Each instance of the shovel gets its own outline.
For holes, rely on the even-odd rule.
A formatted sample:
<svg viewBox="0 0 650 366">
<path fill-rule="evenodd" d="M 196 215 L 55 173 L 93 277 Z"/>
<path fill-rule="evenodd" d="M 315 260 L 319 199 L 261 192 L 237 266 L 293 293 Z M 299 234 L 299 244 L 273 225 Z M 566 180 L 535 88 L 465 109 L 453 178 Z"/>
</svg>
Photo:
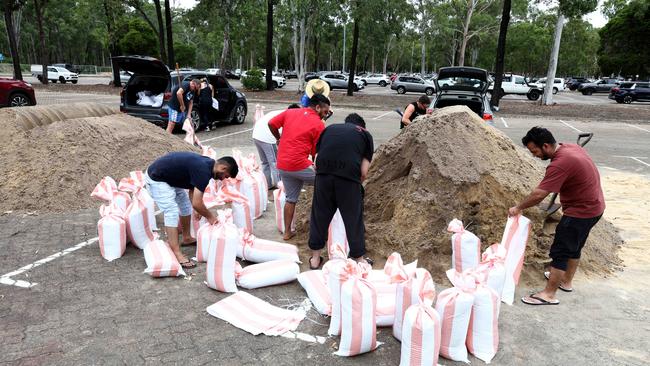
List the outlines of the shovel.
<svg viewBox="0 0 650 366">
<path fill-rule="evenodd" d="M 549 216 L 556 212 L 562 205 L 555 203 L 558 193 L 553 193 L 550 202 L 546 208 L 546 212 L 547 216 Z M 579 134 L 576 142 L 579 146 L 583 147 L 593 138 L 593 133 L 583 133 Z"/>
</svg>

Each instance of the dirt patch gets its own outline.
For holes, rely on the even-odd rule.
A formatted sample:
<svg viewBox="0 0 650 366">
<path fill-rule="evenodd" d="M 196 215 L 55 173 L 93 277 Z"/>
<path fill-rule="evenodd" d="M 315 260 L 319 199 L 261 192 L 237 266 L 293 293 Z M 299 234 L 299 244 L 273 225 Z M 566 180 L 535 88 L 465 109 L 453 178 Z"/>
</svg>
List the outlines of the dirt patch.
<svg viewBox="0 0 650 366">
<path fill-rule="evenodd" d="M 79 93 L 100 94 L 115 95 L 119 95 L 122 88 L 120 87 L 113 87 L 112 85 L 104 84 L 95 84 L 91 85 L 87 84 L 55 84 L 49 83 L 48 85 L 44 85 L 36 82 L 33 86 L 37 91 L 60 92 Z"/>
<path fill-rule="evenodd" d="M 0 118 L 3 122 L 3 129 L 0 133 L 0 153 L 3 173 L 0 177 L 0 211 L 36 211 L 57 212 L 98 206 L 96 201 L 90 198 L 90 193 L 101 178 L 108 175 L 117 180 L 128 175 L 129 171 L 145 169 L 151 161 L 169 151 L 193 150 L 194 148 L 176 136 L 170 136 L 163 130 L 141 119 L 132 117 L 100 104 L 83 103 L 78 104 L 7 109 L 0 111 Z"/>
<path fill-rule="evenodd" d="M 499 115 L 527 116 L 536 117 L 571 118 L 573 119 L 595 121 L 601 120 L 618 121 L 622 120 L 640 122 L 646 122 L 650 121 L 650 108 L 643 108 L 626 105 L 619 105 L 615 103 L 603 105 L 567 104 L 557 104 L 550 106 L 543 106 L 536 102 L 502 100 L 500 106 Z"/>
<path fill-rule="evenodd" d="M 367 246 L 372 256 L 384 258 L 394 251 L 399 251 L 407 262 L 416 259 L 441 281 L 451 262 L 450 234 L 446 232 L 447 224 L 454 218 L 462 219 L 468 229 L 481 238 L 483 250 L 493 242 L 500 242 L 507 218 L 507 209 L 523 199 L 540 181 L 544 172 L 543 165 L 514 144 L 506 135 L 487 125 L 466 107 L 451 107 L 436 111 L 433 115 L 419 118 L 413 126 L 406 129 L 376 151 L 366 184 L 365 215 Z M 621 264 L 616 252 L 622 241 L 613 225 L 602 219 L 592 232 L 583 254 L 585 259 L 582 269 L 586 272 L 607 274 Z M 538 281 L 540 269 L 549 261 L 548 252 L 560 214 L 547 219 L 543 211 L 532 207 L 524 213 L 534 222 L 526 252 L 524 279 L 534 270 Z M 301 232 L 308 233 L 309 201 L 308 195 L 299 206 L 298 225 Z"/>
</svg>

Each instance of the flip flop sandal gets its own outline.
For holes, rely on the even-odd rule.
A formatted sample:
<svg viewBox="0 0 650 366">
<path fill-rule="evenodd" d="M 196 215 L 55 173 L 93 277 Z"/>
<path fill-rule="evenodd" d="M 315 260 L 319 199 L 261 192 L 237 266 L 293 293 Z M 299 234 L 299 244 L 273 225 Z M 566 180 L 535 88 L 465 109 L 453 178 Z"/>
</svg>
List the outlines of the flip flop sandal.
<svg viewBox="0 0 650 366">
<path fill-rule="evenodd" d="M 559 288 L 561 291 L 568 292 L 573 292 L 573 289 L 571 288 L 565 288 L 561 283 L 559 287 Z M 545 270 L 544 275 L 547 281 L 548 279 L 549 281 L 550 273 L 550 272 Z"/>
<path fill-rule="evenodd" d="M 372 266 L 374 263 L 374 261 L 369 257 L 364 257 L 364 258 L 369 265 Z"/>
<path fill-rule="evenodd" d="M 196 263 L 191 260 L 188 259 L 187 261 L 179 263 L 180 264 L 182 268 L 186 269 L 190 269 L 196 267 Z"/>
<path fill-rule="evenodd" d="M 533 294 L 532 294 L 528 297 L 530 298 L 538 301 L 540 302 L 534 302 L 528 301 L 526 297 L 521 298 L 521 301 L 526 304 L 535 306 L 546 305 L 557 305 L 559 304 L 559 300 L 554 301 L 554 302 L 546 300 Z"/>
<path fill-rule="evenodd" d="M 322 256 L 319 256 L 319 261 L 317 266 L 312 266 L 312 260 L 311 262 L 312 257 L 309 258 L 309 266 L 310 270 L 318 270 L 321 266 L 324 260 Z"/>
<path fill-rule="evenodd" d="M 181 243 L 181 246 L 187 246 L 196 245 L 197 243 L 197 242 L 195 239 L 194 241 L 187 243 Z"/>
</svg>

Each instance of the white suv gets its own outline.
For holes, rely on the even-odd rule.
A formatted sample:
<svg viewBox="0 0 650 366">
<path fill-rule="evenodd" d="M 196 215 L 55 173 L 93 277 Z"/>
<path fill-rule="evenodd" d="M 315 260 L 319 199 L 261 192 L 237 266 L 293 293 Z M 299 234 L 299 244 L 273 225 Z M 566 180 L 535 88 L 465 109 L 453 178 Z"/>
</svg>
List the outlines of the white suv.
<svg viewBox="0 0 650 366">
<path fill-rule="evenodd" d="M 371 74 L 361 78 L 363 82 L 364 80 L 366 84 L 376 84 L 382 87 L 384 87 L 390 84 L 390 79 L 387 75 L 383 74 Z"/>
<path fill-rule="evenodd" d="M 564 83 L 563 79 L 559 78 L 555 78 L 552 93 L 557 95 L 558 91 L 564 91 L 565 89 Z M 535 86 L 541 89 L 544 89 L 546 85 L 546 78 L 541 78 L 533 84 L 530 84 L 531 86 Z"/>
<path fill-rule="evenodd" d="M 48 80 L 53 83 L 55 83 L 58 81 L 63 84 L 70 82 L 74 84 L 78 83 L 78 74 L 72 72 L 64 68 L 60 67 L 52 66 L 47 67 L 48 76 Z M 42 75 L 42 69 L 41 65 L 32 65 L 31 70 L 32 76 L 37 77 L 40 82 Z"/>
<path fill-rule="evenodd" d="M 272 80 L 274 88 L 282 88 L 286 83 L 286 79 L 282 76 L 279 75 L 274 72 L 272 74 Z M 266 80 L 266 71 L 262 69 L 263 79 Z"/>
<path fill-rule="evenodd" d="M 527 83 L 524 77 L 520 75 L 510 74 L 506 74 L 503 78 L 501 86 L 504 95 L 512 94 L 519 95 L 525 95 L 530 100 L 537 100 L 540 96 L 542 92 L 536 85 L 531 85 Z M 493 79 L 488 89 L 488 93 L 492 93 L 494 86 L 494 82 Z"/>
</svg>

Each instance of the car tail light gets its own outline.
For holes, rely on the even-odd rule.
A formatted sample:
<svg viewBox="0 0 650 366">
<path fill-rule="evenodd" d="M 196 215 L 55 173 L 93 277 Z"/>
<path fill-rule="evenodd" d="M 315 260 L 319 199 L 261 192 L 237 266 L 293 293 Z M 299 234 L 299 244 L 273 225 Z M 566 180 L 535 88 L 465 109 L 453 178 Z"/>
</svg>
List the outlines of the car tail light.
<svg viewBox="0 0 650 366">
<path fill-rule="evenodd" d="M 612 89 L 612 92 L 616 93 L 617 92 L 620 90 L 618 87 L 616 87 Z"/>
<path fill-rule="evenodd" d="M 163 98 L 164 101 L 169 101 L 171 99 L 172 93 L 170 92 L 165 92 Z"/>
<path fill-rule="evenodd" d="M 484 113 L 483 116 L 483 120 L 488 121 L 492 120 L 493 118 L 492 114 L 486 113 Z"/>
</svg>

